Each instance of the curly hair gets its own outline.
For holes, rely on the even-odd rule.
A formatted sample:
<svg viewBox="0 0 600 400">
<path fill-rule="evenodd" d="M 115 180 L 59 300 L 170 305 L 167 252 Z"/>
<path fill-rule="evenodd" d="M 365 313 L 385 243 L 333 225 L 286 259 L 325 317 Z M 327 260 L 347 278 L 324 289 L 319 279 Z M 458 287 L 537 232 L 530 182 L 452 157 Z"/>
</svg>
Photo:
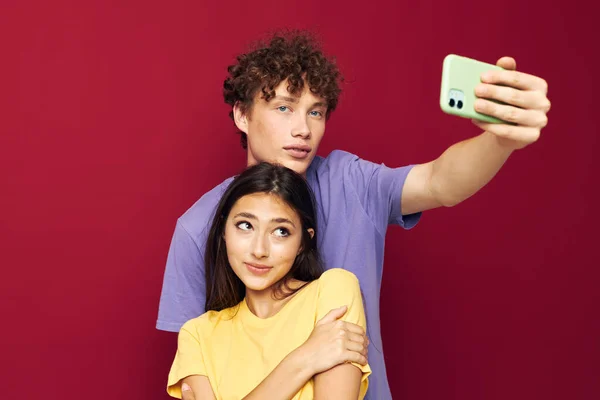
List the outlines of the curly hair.
<svg viewBox="0 0 600 400">
<path fill-rule="evenodd" d="M 262 92 L 262 98 L 268 101 L 275 96 L 274 88 L 287 79 L 288 85 L 287 90 L 293 95 L 303 91 L 306 82 L 312 93 L 324 99 L 327 104 L 326 120 L 336 108 L 341 91 L 340 84 L 343 79 L 335 61 L 326 57 L 313 35 L 305 32 L 293 31 L 288 34 L 280 33 L 273 35 L 269 42 L 260 41 L 253 51 L 237 56 L 237 63 L 228 67 L 228 76 L 224 82 L 223 94 L 225 102 L 233 108 L 236 104 L 243 113 L 250 113 L 256 93 Z M 247 138 L 245 132 L 238 132 L 241 136 L 241 144 L 243 148 L 247 149 Z M 234 120 L 233 109 L 229 115 Z"/>
</svg>

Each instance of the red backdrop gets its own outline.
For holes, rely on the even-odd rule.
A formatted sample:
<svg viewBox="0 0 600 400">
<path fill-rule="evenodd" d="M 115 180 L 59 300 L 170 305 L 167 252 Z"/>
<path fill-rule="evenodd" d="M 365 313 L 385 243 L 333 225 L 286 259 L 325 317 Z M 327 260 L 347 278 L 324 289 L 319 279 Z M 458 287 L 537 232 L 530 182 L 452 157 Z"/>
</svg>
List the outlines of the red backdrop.
<svg viewBox="0 0 600 400">
<path fill-rule="evenodd" d="M 597 241 L 598 168 L 592 157 L 597 147 L 598 63 L 592 10 L 539 0 L 473 3 L 372 1 L 351 6 L 349 2 L 232 2 L 158 1 L 29 1 L 3 0 L 0 9 L 0 220 L 2 318 L 1 399 L 165 399 L 166 376 L 175 351 L 176 335 L 154 330 L 166 256 L 176 218 L 207 190 L 244 166 L 245 159 L 220 94 L 227 64 L 253 39 L 268 30 L 286 26 L 317 29 L 347 76 L 343 98 L 329 125 L 320 155 L 337 147 L 390 166 L 429 161 L 453 143 L 479 133 L 468 121 L 442 114 L 438 105 L 441 65 L 444 55 L 454 53 L 493 62 L 505 54 L 516 57 L 519 69 L 545 77 L 550 84 L 551 120 L 538 143 L 514 155 L 494 181 L 476 196 L 454 208 L 429 211 L 412 232 L 391 228 L 388 236 L 382 300 L 384 345 L 390 381 L 395 399 L 594 399 L 600 397 L 600 304 Z"/>
</svg>

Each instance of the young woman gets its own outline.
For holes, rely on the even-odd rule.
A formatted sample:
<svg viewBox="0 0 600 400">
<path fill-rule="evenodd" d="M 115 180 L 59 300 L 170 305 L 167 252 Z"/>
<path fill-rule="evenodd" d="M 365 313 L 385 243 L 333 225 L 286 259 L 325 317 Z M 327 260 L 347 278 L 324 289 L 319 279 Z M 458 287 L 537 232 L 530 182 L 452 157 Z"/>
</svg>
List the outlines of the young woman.
<svg viewBox="0 0 600 400">
<path fill-rule="evenodd" d="M 206 246 L 206 313 L 185 323 L 179 332 L 178 349 L 169 374 L 167 390 L 171 396 L 181 398 L 182 383 L 190 386 L 196 400 L 213 399 L 289 399 L 299 400 L 316 398 L 363 399 L 368 386 L 368 377 L 371 371 L 366 359 L 365 316 L 358 279 L 351 273 L 342 269 L 331 269 L 323 272 L 317 249 L 317 231 L 313 195 L 303 177 L 283 166 L 261 163 L 247 169 L 233 180 L 219 202 L 210 229 Z"/>
</svg>

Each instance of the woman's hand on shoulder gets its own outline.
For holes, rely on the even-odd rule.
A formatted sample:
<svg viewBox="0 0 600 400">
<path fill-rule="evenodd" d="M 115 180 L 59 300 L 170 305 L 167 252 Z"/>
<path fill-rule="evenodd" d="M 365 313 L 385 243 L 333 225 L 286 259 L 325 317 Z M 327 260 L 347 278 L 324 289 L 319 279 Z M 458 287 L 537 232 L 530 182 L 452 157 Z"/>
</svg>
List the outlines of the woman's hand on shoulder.
<svg viewBox="0 0 600 400">
<path fill-rule="evenodd" d="M 319 320 L 309 338 L 296 351 L 301 363 L 311 371 L 312 376 L 344 363 L 353 362 L 363 365 L 367 365 L 368 349 L 368 339 L 364 330 L 361 326 L 340 320 L 347 310 L 347 306 L 343 306 L 332 310 Z"/>
</svg>

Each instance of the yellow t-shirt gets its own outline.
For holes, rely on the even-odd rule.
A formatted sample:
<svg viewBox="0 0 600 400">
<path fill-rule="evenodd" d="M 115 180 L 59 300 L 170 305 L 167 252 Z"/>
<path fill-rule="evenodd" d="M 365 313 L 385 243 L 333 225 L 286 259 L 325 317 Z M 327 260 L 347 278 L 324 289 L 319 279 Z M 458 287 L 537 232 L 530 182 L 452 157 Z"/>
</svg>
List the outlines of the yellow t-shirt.
<svg viewBox="0 0 600 400">
<path fill-rule="evenodd" d="M 346 305 L 348 309 L 342 319 L 366 328 L 365 316 L 359 284 L 355 275 L 348 271 L 336 268 L 325 271 L 319 279 L 306 285 L 291 298 L 276 315 L 265 319 L 259 318 L 250 311 L 245 300 L 236 306 L 219 312 L 210 311 L 185 323 L 179 332 L 178 349 L 168 377 L 167 391 L 172 397 L 181 398 L 180 381 L 191 374 L 207 376 L 217 400 L 240 400 L 257 387 L 282 360 L 286 356 L 305 342 L 312 332 L 316 323 L 332 309 Z M 369 365 L 354 364 L 363 371 L 359 399 L 363 399 L 368 388 L 368 377 L 371 372 Z M 313 380 L 311 379 L 293 398 L 293 400 L 313 399 Z"/>
</svg>

